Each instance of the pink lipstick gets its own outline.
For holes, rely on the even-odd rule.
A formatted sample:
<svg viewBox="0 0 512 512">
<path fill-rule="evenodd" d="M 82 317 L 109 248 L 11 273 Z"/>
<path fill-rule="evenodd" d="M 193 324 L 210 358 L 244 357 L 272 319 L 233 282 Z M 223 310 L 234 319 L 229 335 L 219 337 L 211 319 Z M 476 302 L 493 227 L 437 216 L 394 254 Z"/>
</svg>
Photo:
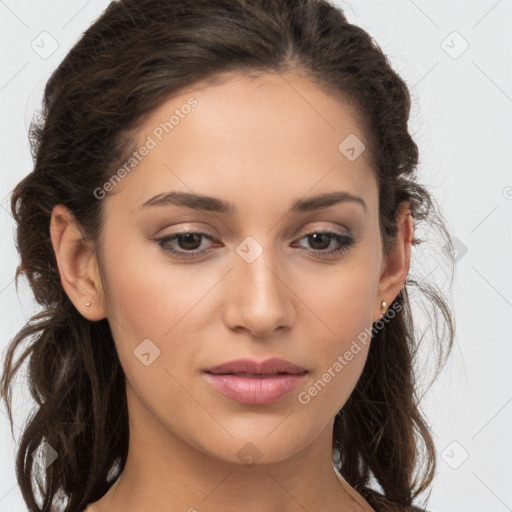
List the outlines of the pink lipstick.
<svg viewBox="0 0 512 512">
<path fill-rule="evenodd" d="M 277 358 L 273 358 L 262 362 L 246 359 L 235 360 L 211 367 L 205 370 L 205 375 L 210 384 L 223 395 L 244 404 L 268 404 L 276 402 L 285 397 L 300 384 L 307 372 L 304 368 L 285 360 Z"/>
</svg>

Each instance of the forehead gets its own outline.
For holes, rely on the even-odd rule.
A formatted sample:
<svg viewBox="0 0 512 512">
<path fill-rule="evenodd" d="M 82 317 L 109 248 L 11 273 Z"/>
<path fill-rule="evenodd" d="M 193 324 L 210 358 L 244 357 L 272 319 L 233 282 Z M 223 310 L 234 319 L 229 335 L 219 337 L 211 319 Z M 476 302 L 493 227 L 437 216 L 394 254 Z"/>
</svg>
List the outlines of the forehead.
<svg viewBox="0 0 512 512">
<path fill-rule="evenodd" d="M 344 146 L 365 141 L 365 136 L 350 105 L 337 95 L 294 73 L 266 74 L 255 77 L 233 74 L 224 76 L 214 82 L 201 82 L 167 100 L 149 116 L 135 134 L 139 154 L 136 164 L 116 186 L 114 199 L 129 204 L 132 209 L 150 197 L 172 189 L 218 196 L 236 203 L 240 200 L 247 202 L 253 197 L 267 202 L 284 201 L 302 196 L 341 188 L 355 194 L 371 194 L 375 184 L 368 154 L 364 149 L 356 159 L 347 158 Z"/>
</svg>

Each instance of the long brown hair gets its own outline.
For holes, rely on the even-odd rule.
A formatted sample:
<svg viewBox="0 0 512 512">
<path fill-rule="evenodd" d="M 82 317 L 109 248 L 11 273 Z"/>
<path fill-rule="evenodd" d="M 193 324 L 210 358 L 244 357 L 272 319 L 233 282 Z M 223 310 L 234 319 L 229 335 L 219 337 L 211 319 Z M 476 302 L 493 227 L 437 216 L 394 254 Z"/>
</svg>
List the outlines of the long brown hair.
<svg viewBox="0 0 512 512">
<path fill-rule="evenodd" d="M 92 323 L 78 313 L 62 287 L 48 229 L 53 207 L 60 203 L 70 208 L 87 238 L 98 241 L 102 225 L 102 203 L 93 194 L 129 156 L 133 143 L 132 135 L 145 117 L 170 97 L 203 79 L 214 79 L 225 72 L 258 73 L 298 70 L 313 81 L 346 98 L 360 115 L 379 186 L 379 217 L 385 255 L 396 241 L 396 213 L 401 202 L 409 201 L 414 223 L 436 228 L 445 243 L 449 239 L 442 217 L 427 189 L 417 181 L 418 148 L 408 131 L 410 92 L 373 39 L 364 30 L 348 22 L 342 10 L 322 0 L 121 0 L 112 2 L 67 55 L 46 84 L 43 108 L 29 129 L 35 168 L 14 188 L 10 204 L 17 227 L 16 245 L 22 259 L 15 276 L 25 275 L 42 310 L 23 327 L 8 346 L 2 379 L 2 393 L 11 418 L 12 384 L 16 373 L 27 361 L 30 390 L 37 404 L 23 431 L 17 453 L 16 472 L 23 497 L 30 511 L 82 511 L 86 505 L 103 497 L 123 469 L 128 451 L 128 417 L 124 377 L 107 319 Z M 350 398 L 334 420 L 333 459 L 342 476 L 377 509 L 404 511 L 430 486 L 435 472 L 435 449 L 429 428 L 420 411 L 414 365 L 422 336 L 414 330 L 409 292 L 418 290 L 431 305 L 438 372 L 453 343 L 453 320 L 445 297 L 435 285 L 409 278 L 394 303 L 396 314 L 383 328 L 375 331 L 364 370 Z M 38 465 L 30 455 L 44 442 L 59 455 L 50 465 Z M 370 487 L 372 477 L 381 489 L 377 492 Z M 447 250 L 446 265 L 454 265 Z M 16 356 L 24 341 L 28 345 Z"/>
</svg>

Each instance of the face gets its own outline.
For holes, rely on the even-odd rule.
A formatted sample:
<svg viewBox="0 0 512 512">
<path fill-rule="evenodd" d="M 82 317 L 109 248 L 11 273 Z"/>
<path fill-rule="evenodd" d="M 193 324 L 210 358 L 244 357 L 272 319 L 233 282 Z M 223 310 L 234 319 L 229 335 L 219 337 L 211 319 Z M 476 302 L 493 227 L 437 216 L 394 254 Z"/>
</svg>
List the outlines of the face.
<svg viewBox="0 0 512 512">
<path fill-rule="evenodd" d="M 343 140 L 364 142 L 365 136 L 347 104 L 305 79 L 291 74 L 265 75 L 255 79 L 233 75 L 219 83 L 193 88 L 171 99 L 155 111 L 136 135 L 141 146 L 137 166 L 125 174 L 102 203 L 105 221 L 99 261 L 106 313 L 127 379 L 127 390 L 132 428 L 149 443 L 156 432 L 225 461 L 240 462 L 244 450 L 253 450 L 264 463 L 292 456 L 324 432 L 332 432 L 333 421 L 354 388 L 365 364 L 369 343 L 358 343 L 358 350 L 351 349 L 361 333 L 379 319 L 379 283 L 383 260 L 378 218 L 378 187 L 365 150 L 356 159 Z M 262 393 L 229 396 L 218 390 L 205 369 L 240 358 L 263 361 L 276 356 L 304 368 L 305 374 L 281 378 L 280 384 L 256 384 Z M 310 202 L 311 198 L 338 193 L 338 202 Z M 208 201 L 187 196 L 164 197 L 172 192 L 215 198 Z M 289 384 L 292 388 L 279 394 L 280 388 Z M 275 394 L 262 392 L 273 388 Z"/>
</svg>

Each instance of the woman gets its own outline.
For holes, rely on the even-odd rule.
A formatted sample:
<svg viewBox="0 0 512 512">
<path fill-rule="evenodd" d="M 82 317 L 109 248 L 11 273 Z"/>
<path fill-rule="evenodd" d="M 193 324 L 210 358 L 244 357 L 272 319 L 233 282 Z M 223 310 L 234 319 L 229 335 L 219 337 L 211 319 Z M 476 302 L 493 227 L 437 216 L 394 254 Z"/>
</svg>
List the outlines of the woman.
<svg viewBox="0 0 512 512">
<path fill-rule="evenodd" d="M 441 294 L 409 277 L 416 223 L 431 222 L 448 236 L 428 192 L 415 179 L 419 150 L 406 129 L 411 101 L 406 87 L 367 32 L 347 22 L 341 10 L 322 0 L 172 0 L 124 0 L 113 2 L 65 58 L 46 86 L 43 117 L 31 130 L 36 168 L 15 189 L 11 198 L 21 262 L 17 273 L 26 276 L 43 310 L 12 340 L 5 363 L 1 392 L 8 405 L 13 377 L 25 359 L 29 360 L 30 386 L 38 407 L 22 435 L 15 469 L 29 511 L 138 511 L 299 510 L 388 511 L 417 510 L 412 501 L 429 488 L 435 469 L 435 451 L 430 432 L 418 408 L 413 359 L 419 341 L 413 327 L 408 291 L 415 285 L 430 299 L 440 320 L 448 325 L 447 349 L 453 338 L 451 315 Z M 29 337 L 31 346 L 16 360 L 13 352 Z"/>
</svg>

